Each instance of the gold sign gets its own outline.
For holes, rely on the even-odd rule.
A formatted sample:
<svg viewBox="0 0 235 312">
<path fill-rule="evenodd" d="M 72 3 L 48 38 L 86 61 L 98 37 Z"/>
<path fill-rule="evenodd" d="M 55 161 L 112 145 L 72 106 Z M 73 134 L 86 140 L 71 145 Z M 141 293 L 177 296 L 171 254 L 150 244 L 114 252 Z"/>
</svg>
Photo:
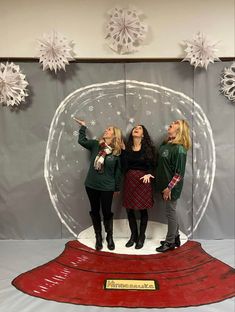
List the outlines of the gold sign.
<svg viewBox="0 0 235 312">
<path fill-rule="evenodd" d="M 151 291 L 160 289 L 159 288 L 157 282 L 154 280 L 141 280 L 123 279 L 109 279 L 105 280 L 105 289 L 110 290 L 151 290 Z"/>
</svg>

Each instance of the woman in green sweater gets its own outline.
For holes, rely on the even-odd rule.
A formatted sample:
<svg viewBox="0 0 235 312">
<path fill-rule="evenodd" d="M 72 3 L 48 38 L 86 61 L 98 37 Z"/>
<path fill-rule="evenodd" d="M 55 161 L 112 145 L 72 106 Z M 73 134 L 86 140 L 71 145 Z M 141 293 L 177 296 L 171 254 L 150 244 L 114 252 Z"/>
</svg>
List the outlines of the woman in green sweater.
<svg viewBox="0 0 235 312">
<path fill-rule="evenodd" d="M 100 250 L 103 248 L 102 241 L 102 232 L 100 210 L 100 206 L 102 210 L 104 227 L 107 234 L 106 238 L 108 249 L 113 250 L 116 248 L 113 239 L 113 214 L 111 211 L 112 201 L 114 193 L 118 193 L 120 191 L 121 171 L 120 157 L 122 141 L 122 134 L 120 129 L 113 126 L 106 128 L 100 140 L 92 140 L 86 138 L 86 126 L 84 121 L 77 118 L 73 119 L 80 124 L 79 136 L 78 143 L 91 152 L 91 162 L 85 182 L 85 187 L 90 203 L 91 209 L 90 213 L 96 237 L 96 242 L 95 246 L 96 250 Z"/>
<path fill-rule="evenodd" d="M 168 222 L 168 230 L 166 238 L 156 250 L 159 252 L 166 252 L 180 246 L 179 227 L 177 219 L 177 213 L 176 211 L 177 201 L 180 197 L 183 185 L 187 155 L 187 150 L 191 147 L 190 130 L 187 121 L 183 120 L 177 120 L 172 122 L 168 129 L 168 134 L 167 138 L 160 147 L 156 175 L 157 190 L 162 193 L 162 197 L 165 202 L 166 215 Z"/>
</svg>

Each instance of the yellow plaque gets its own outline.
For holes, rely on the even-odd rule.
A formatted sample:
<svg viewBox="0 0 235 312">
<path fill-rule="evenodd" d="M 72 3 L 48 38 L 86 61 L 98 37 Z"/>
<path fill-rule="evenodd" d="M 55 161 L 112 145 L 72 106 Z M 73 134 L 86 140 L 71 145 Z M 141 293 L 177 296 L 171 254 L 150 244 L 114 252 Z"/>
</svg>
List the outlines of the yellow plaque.
<svg viewBox="0 0 235 312">
<path fill-rule="evenodd" d="M 144 290 L 151 291 L 159 289 L 157 282 L 154 280 L 144 280 L 122 279 L 108 279 L 106 280 L 105 281 L 105 289 L 110 290 Z"/>
</svg>

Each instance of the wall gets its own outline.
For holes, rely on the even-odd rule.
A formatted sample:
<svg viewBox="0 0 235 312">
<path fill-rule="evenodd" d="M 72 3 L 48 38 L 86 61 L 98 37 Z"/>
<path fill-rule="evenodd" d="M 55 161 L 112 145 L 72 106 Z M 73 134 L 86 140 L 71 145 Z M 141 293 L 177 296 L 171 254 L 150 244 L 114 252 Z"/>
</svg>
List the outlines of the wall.
<svg viewBox="0 0 235 312">
<path fill-rule="evenodd" d="M 211 41 L 220 41 L 218 55 L 222 57 L 231 57 L 235 55 L 234 49 L 234 0 L 196 0 L 136 0 L 130 1 L 118 0 L 50 0 L 1 0 L 0 17 L 0 57 L 36 57 L 36 39 L 53 28 L 63 33 L 69 39 L 73 40 L 76 44 L 75 49 L 78 58 L 104 58 L 127 57 L 118 55 L 106 46 L 104 38 L 104 26 L 107 20 L 106 12 L 117 4 L 124 7 L 130 4 L 134 5 L 146 15 L 142 20 L 150 26 L 149 34 L 139 52 L 129 55 L 130 58 L 182 58 L 184 54 L 181 42 L 186 39 L 191 39 L 193 35 L 199 31 L 203 31 Z"/>
</svg>

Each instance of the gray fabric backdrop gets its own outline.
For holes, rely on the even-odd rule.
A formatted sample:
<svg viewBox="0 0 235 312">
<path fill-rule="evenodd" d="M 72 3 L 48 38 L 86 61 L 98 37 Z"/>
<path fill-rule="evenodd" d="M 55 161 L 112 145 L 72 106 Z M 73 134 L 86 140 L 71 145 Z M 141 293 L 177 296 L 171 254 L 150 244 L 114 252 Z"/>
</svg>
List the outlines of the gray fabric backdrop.
<svg viewBox="0 0 235 312">
<path fill-rule="evenodd" d="M 219 93 L 220 76 L 224 67 L 230 66 L 232 62 L 220 62 L 209 66 L 207 71 L 200 69 L 195 70 L 187 63 L 171 62 L 149 63 L 73 63 L 66 67 L 66 72 L 53 73 L 43 72 L 37 62 L 18 62 L 29 83 L 29 96 L 19 109 L 11 109 L 5 106 L 0 108 L 0 239 L 21 239 L 66 238 L 77 234 L 91 224 L 88 213 L 89 207 L 83 184 L 89 163 L 89 154 L 77 144 L 77 125 L 70 116 L 77 115 L 87 120 L 88 126 L 88 134 L 90 138 L 98 137 L 107 125 L 114 124 L 121 127 L 125 136 L 135 124 L 142 123 L 147 127 L 157 147 L 164 136 L 167 124 L 173 120 L 184 117 L 189 121 L 192 131 L 193 147 L 189 152 L 183 193 L 178 205 L 181 229 L 190 237 L 208 239 L 234 238 L 234 105 Z M 156 195 L 154 208 L 150 211 L 150 219 L 165 222 L 163 204 Z M 121 205 L 121 194 L 113 203 L 115 218 L 125 218 L 125 212 Z"/>
</svg>

